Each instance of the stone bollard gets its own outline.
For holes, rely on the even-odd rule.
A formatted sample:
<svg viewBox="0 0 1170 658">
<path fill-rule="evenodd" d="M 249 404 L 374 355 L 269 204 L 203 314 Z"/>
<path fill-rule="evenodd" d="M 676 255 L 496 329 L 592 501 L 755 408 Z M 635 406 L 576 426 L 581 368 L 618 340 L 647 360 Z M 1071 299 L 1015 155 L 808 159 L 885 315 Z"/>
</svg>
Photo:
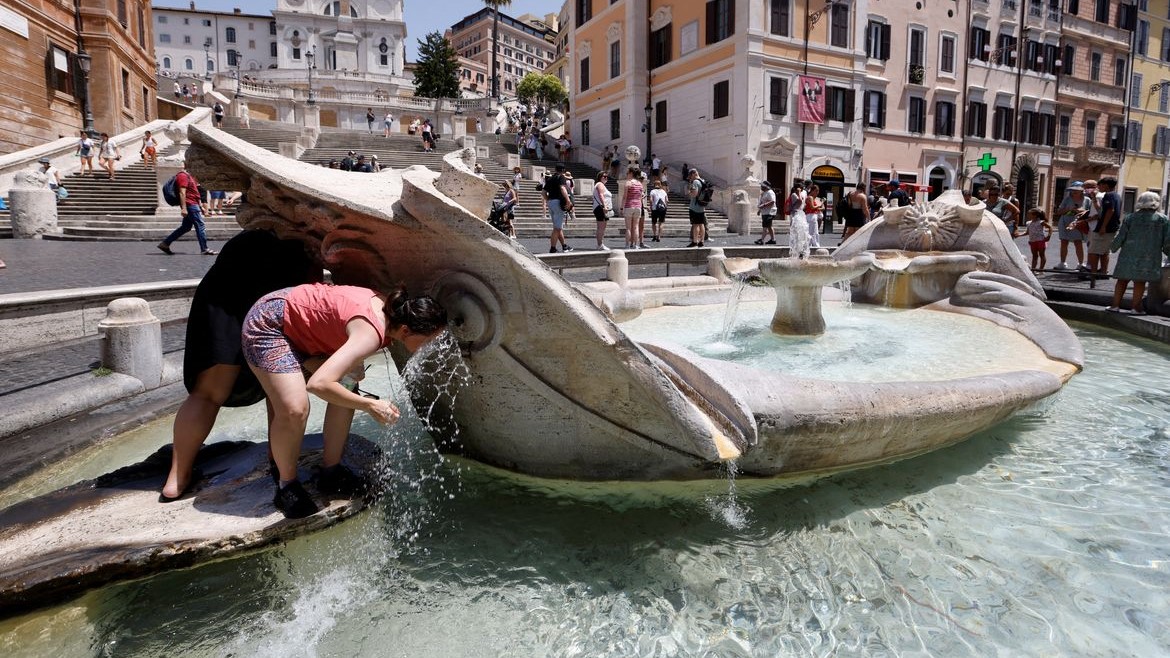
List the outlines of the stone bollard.
<svg viewBox="0 0 1170 658">
<path fill-rule="evenodd" d="M 148 302 L 140 298 L 118 298 L 108 304 L 105 318 L 99 322 L 98 327 L 103 333 L 101 361 L 103 366 L 115 372 L 131 376 L 141 381 L 147 390 L 161 386 L 163 366 L 161 323 L 151 312 Z"/>
<path fill-rule="evenodd" d="M 59 232 L 57 221 L 57 194 L 52 190 L 44 187 L 36 188 L 13 187 L 9 192 L 11 226 L 14 238 L 33 239 L 41 239 L 45 233 L 54 234 Z"/>
<path fill-rule="evenodd" d="M 723 264 L 726 259 L 724 249 L 715 247 L 710 249 L 707 259 L 707 274 L 724 283 L 731 281 Z"/>
<path fill-rule="evenodd" d="M 752 213 L 752 209 L 747 192 L 743 190 L 735 190 L 734 195 L 734 199 L 728 213 L 728 232 L 740 235 L 749 235 Z"/>
<path fill-rule="evenodd" d="M 626 287 L 628 283 L 628 262 L 622 250 L 613 250 L 607 260 L 607 280 L 615 283 L 622 288 Z"/>
</svg>

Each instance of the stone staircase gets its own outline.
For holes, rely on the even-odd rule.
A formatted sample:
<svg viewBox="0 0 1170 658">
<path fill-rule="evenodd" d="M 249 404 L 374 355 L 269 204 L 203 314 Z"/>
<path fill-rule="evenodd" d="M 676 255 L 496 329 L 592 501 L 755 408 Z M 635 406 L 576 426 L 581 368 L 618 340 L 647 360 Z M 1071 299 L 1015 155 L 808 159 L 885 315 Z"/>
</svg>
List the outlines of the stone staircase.
<svg viewBox="0 0 1170 658">
<path fill-rule="evenodd" d="M 70 196 L 58 204 L 58 223 L 61 233 L 56 235 L 46 235 L 44 239 L 108 241 L 158 240 L 177 227 L 181 219 L 177 210 L 171 214 L 155 215 L 158 204 L 158 186 L 154 167 L 139 162 L 115 170 L 115 179 L 110 181 L 104 171 L 97 171 L 91 175 L 71 174 L 61 179 Z M 228 215 L 205 218 L 207 237 L 218 240 L 228 238 L 241 230 L 234 219 L 234 208 L 228 208 Z M 11 225 L 8 212 L 4 211 L 0 213 L 0 236 L 11 236 Z"/>
<path fill-rule="evenodd" d="M 302 132 L 299 125 L 271 121 L 251 119 L 247 129 L 226 121 L 221 129 L 227 133 L 270 151 L 279 153 L 279 144 L 283 142 L 288 143 L 295 143 Z"/>
</svg>

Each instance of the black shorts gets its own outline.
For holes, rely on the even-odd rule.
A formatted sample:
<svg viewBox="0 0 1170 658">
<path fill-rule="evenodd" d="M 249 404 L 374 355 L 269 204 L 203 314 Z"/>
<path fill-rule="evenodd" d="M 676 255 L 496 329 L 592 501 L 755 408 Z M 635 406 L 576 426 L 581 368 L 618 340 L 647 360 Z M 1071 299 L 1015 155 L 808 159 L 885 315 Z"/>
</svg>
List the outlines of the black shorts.
<svg viewBox="0 0 1170 658">
<path fill-rule="evenodd" d="M 690 221 L 690 225 L 706 225 L 707 221 L 704 210 L 696 211 L 692 209 L 688 209 Z"/>
<path fill-rule="evenodd" d="M 772 214 L 768 215 L 761 215 L 761 223 L 763 228 L 771 228 L 775 215 Z"/>
<path fill-rule="evenodd" d="M 667 209 L 665 208 L 651 210 L 650 216 L 652 223 L 662 223 L 666 220 Z"/>
<path fill-rule="evenodd" d="M 863 210 L 846 207 L 842 211 L 845 227 L 860 228 L 865 223 Z"/>
<path fill-rule="evenodd" d="M 593 208 L 593 213 L 597 221 L 608 221 L 610 218 L 603 206 L 598 206 Z"/>
</svg>

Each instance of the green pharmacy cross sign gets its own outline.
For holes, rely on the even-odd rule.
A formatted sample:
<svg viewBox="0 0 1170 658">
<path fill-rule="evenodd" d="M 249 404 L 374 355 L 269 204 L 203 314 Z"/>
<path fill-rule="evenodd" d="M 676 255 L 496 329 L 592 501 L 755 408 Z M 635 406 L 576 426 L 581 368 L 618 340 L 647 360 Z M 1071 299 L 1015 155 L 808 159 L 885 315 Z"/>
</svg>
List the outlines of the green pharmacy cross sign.
<svg viewBox="0 0 1170 658">
<path fill-rule="evenodd" d="M 980 167 L 982 172 L 988 172 L 997 163 L 997 159 L 990 153 L 984 153 L 976 162 Z"/>
</svg>

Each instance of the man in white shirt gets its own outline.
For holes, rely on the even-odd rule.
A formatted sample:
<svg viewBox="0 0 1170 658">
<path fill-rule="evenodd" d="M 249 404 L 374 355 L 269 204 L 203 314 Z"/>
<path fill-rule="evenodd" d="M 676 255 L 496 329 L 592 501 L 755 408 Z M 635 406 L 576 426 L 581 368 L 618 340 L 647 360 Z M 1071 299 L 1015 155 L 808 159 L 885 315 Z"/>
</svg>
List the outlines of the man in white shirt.
<svg viewBox="0 0 1170 658">
<path fill-rule="evenodd" d="M 656 179 L 659 177 L 661 169 L 662 161 L 656 154 L 652 154 L 651 169 L 652 177 Z"/>
<path fill-rule="evenodd" d="M 772 245 L 776 244 L 773 221 L 777 212 L 776 195 L 771 185 L 767 180 L 760 183 L 761 193 L 758 204 L 758 211 L 761 217 L 762 233 L 760 239 L 755 241 L 756 246 L 767 244 Z"/>
</svg>

